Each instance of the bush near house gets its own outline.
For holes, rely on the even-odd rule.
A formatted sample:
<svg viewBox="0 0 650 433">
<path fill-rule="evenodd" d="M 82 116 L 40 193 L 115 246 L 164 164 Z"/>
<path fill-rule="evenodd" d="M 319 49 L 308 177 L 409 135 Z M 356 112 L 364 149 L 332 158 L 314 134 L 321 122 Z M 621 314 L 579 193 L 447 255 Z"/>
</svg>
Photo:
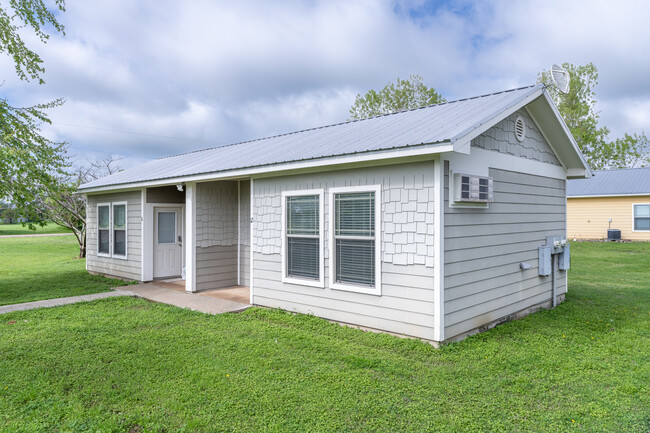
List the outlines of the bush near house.
<svg viewBox="0 0 650 433">
<path fill-rule="evenodd" d="M 545 310 L 437 350 L 420 341 L 349 329 L 314 317 L 252 307 L 243 313 L 212 316 L 130 298 L 111 299 L 56 308 L 21 312 L 0 316 L 0 431 L 344 431 L 645 432 L 650 428 L 650 267 L 650 243 L 627 244 L 573 243 L 568 300 L 552 310 Z"/>
</svg>

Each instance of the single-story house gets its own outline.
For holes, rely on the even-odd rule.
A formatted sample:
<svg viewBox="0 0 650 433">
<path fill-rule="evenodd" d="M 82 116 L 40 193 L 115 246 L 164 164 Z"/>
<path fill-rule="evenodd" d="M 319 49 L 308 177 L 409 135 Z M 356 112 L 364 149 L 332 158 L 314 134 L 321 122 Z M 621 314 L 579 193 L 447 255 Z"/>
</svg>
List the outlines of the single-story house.
<svg viewBox="0 0 650 433">
<path fill-rule="evenodd" d="M 566 178 L 588 178 L 592 173 L 543 85 L 537 85 L 410 110 L 162 158 L 83 185 L 80 190 L 88 195 L 87 270 L 142 281 L 184 276 L 187 293 L 238 285 L 249 287 L 251 304 L 316 315 L 333 321 L 440 342 L 454 340 L 550 304 L 554 293 L 559 303 L 566 292 L 566 272 L 561 270 L 548 277 L 538 267 L 538 248 L 548 243 L 547 236 L 566 237 Z"/>
<path fill-rule="evenodd" d="M 593 179 L 574 179 L 569 181 L 567 187 L 567 229 L 569 238 L 586 239 L 606 239 L 609 228 L 620 230 L 621 239 L 650 241 L 650 167 L 640 168 L 595 171 Z"/>
</svg>

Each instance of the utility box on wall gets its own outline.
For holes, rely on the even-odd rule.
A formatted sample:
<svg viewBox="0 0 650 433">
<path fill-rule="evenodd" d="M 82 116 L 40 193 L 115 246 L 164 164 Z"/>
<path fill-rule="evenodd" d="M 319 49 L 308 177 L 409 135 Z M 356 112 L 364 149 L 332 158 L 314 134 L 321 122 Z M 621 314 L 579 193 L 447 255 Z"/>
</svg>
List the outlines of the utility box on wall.
<svg viewBox="0 0 650 433">
<path fill-rule="evenodd" d="M 539 246 L 538 250 L 539 252 L 539 261 L 538 270 L 539 268 L 538 274 L 541 276 L 547 276 L 551 275 L 551 257 L 552 259 L 551 250 L 551 246 Z"/>
<path fill-rule="evenodd" d="M 562 270 L 566 270 L 570 268 L 570 247 L 565 237 L 559 236 L 548 236 L 546 240 L 546 245 L 538 247 L 539 255 L 539 270 L 538 274 L 541 276 L 548 276 L 552 274 L 552 264 L 554 255 L 558 255 L 558 269 Z"/>
</svg>

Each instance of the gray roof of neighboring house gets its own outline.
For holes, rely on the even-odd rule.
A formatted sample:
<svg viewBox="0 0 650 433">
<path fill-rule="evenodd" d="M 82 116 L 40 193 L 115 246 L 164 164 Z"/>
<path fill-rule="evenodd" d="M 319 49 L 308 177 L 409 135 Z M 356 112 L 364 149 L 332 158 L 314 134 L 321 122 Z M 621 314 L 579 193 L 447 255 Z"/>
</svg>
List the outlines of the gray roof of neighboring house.
<svg viewBox="0 0 650 433">
<path fill-rule="evenodd" d="M 542 84 L 439 104 L 361 120 L 337 124 L 218 147 L 157 159 L 119 173 L 84 184 L 79 189 L 85 189 L 213 173 L 292 162 L 402 148 L 426 144 L 453 143 L 527 97 L 543 89 Z"/>
<path fill-rule="evenodd" d="M 567 197 L 615 195 L 642 195 L 646 194 L 650 195 L 650 167 L 644 168 L 620 169 L 611 170 L 595 171 L 593 177 L 589 179 L 574 179 L 568 180 L 567 187 Z"/>
</svg>

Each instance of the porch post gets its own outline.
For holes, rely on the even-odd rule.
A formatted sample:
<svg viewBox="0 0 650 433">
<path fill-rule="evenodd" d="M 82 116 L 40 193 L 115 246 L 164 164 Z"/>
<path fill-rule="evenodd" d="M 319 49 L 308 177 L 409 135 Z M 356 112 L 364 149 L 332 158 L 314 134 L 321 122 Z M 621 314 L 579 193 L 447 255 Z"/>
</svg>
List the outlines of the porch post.
<svg viewBox="0 0 650 433">
<path fill-rule="evenodd" d="M 186 275 L 186 292 L 196 292 L 196 182 L 187 182 L 185 185 L 186 194 L 185 217 L 185 224 L 186 226 L 184 244 L 185 248 L 186 268 L 185 277 Z"/>
</svg>

